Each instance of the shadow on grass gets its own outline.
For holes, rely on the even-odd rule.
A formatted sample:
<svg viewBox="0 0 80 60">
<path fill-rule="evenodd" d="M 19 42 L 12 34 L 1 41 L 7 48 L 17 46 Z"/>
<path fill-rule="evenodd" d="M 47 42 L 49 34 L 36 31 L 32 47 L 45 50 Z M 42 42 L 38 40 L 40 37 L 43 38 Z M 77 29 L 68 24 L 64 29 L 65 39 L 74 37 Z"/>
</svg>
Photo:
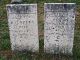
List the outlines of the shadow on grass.
<svg viewBox="0 0 80 60">
<path fill-rule="evenodd" d="M 73 60 L 73 56 L 68 56 L 70 55 L 67 56 L 62 54 L 58 55 L 48 54 L 41 52 L 37 53 L 29 52 L 31 51 L 23 52 L 17 52 L 19 51 L 15 52 L 9 51 L 6 53 L 4 50 L 0 55 L 0 60 Z"/>
</svg>

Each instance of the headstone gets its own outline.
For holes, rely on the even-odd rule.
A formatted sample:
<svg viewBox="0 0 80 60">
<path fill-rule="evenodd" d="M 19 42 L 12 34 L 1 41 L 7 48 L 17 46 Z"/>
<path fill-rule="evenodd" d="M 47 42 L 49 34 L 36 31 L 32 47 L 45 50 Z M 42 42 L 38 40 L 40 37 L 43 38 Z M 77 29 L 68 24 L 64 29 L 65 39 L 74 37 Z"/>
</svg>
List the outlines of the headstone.
<svg viewBox="0 0 80 60">
<path fill-rule="evenodd" d="M 71 54 L 72 56 L 73 43 L 74 37 L 74 33 L 75 19 L 75 3 L 45 3 L 44 6 L 44 51 L 48 53 L 59 54 Z"/>
<path fill-rule="evenodd" d="M 37 4 L 8 4 L 7 6 L 7 10 L 8 22 L 10 34 L 11 43 L 11 47 L 13 51 L 17 51 L 15 50 L 20 51 L 27 51 L 38 52 L 39 50 L 39 46 L 38 33 L 38 29 L 37 14 Z"/>
</svg>

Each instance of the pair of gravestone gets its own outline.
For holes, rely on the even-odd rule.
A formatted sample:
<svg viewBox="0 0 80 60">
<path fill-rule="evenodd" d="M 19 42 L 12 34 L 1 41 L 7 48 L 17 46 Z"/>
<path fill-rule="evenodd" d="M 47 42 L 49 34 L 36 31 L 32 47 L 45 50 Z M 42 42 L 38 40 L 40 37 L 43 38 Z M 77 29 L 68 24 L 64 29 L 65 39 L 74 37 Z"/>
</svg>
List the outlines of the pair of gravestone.
<svg viewBox="0 0 80 60">
<path fill-rule="evenodd" d="M 45 3 L 44 6 L 44 52 L 56 54 L 62 53 L 65 54 L 72 54 L 73 43 L 74 37 L 74 33 L 75 17 L 75 3 Z M 38 28 L 37 13 L 37 4 L 8 4 L 7 6 L 7 10 L 8 22 L 10 33 L 11 44 L 12 50 L 16 51 L 14 50 L 22 51 L 26 50 L 34 52 L 38 52 L 39 50 L 39 45 L 38 32 Z"/>
</svg>

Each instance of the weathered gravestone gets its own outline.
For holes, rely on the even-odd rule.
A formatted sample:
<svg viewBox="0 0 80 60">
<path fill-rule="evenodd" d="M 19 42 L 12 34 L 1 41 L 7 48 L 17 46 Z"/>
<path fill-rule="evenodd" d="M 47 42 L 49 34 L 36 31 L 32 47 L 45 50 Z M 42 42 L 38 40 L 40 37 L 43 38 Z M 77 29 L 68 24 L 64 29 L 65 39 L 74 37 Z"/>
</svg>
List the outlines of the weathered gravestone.
<svg viewBox="0 0 80 60">
<path fill-rule="evenodd" d="M 11 46 L 13 51 L 17 51 L 16 50 L 21 51 L 25 51 L 28 50 L 26 51 L 38 52 L 39 50 L 39 45 L 38 34 L 38 30 L 37 15 L 37 4 L 9 4 L 7 5 L 7 9 L 8 23 L 10 32 Z"/>
<path fill-rule="evenodd" d="M 74 36 L 74 32 L 75 18 L 75 3 L 45 3 L 44 6 L 44 21 L 45 19 L 44 24 L 44 51 L 48 53 L 58 54 L 62 53 L 63 54 L 72 54 L 73 44 Z"/>
</svg>

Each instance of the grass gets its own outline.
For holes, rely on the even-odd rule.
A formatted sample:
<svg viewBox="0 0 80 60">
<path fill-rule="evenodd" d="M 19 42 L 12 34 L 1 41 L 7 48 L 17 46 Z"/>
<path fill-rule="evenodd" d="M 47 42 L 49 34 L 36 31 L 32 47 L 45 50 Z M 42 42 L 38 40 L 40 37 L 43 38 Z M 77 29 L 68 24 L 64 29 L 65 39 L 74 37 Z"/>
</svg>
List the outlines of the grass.
<svg viewBox="0 0 80 60">
<path fill-rule="evenodd" d="M 71 57 L 66 56 L 68 57 L 65 56 L 56 56 L 62 58 L 64 60 L 74 60 L 72 59 L 76 60 L 80 60 L 80 46 L 79 48 L 80 44 L 80 0 L 22 0 L 26 3 L 36 3 L 37 1 L 38 5 L 38 13 L 39 11 L 38 16 L 39 30 L 39 35 L 40 39 L 39 37 L 40 47 L 40 53 L 36 53 L 26 52 L 25 54 L 23 53 L 16 53 L 16 54 L 11 51 L 10 42 L 9 32 L 8 23 L 6 11 L 6 4 L 9 4 L 10 2 L 10 0 L 0 0 L 0 60 L 51 60 L 55 59 L 56 60 L 61 60 L 57 58 L 53 58 L 56 57 L 50 54 L 47 54 L 43 53 L 43 47 L 44 43 L 43 39 L 44 35 L 43 37 L 43 32 L 44 26 L 42 25 L 44 25 L 43 21 L 44 23 L 43 18 L 43 12 L 44 14 L 43 7 L 44 9 L 43 4 L 46 2 L 58 2 L 56 3 L 61 2 L 75 2 L 77 5 L 76 16 L 76 20 L 75 25 L 76 23 L 75 30 L 74 44 L 73 53 L 74 53 L 73 58 Z"/>
</svg>

